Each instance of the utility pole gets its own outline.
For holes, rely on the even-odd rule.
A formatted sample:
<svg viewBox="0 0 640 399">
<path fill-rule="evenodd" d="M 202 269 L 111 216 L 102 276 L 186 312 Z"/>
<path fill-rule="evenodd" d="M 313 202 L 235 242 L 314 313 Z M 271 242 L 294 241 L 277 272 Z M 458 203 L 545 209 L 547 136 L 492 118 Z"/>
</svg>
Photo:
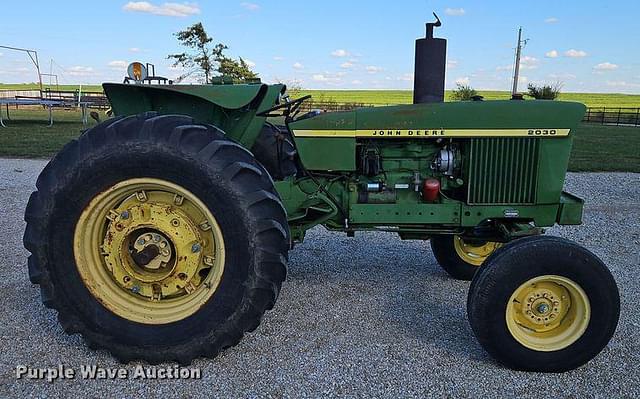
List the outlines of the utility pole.
<svg viewBox="0 0 640 399">
<path fill-rule="evenodd" d="M 514 75 L 513 80 L 512 95 L 517 94 L 518 90 L 517 91 L 519 73 L 520 65 L 520 61 L 522 45 L 523 42 L 521 38 L 522 28 L 520 26 L 518 33 L 518 39 L 515 58 Z"/>
</svg>

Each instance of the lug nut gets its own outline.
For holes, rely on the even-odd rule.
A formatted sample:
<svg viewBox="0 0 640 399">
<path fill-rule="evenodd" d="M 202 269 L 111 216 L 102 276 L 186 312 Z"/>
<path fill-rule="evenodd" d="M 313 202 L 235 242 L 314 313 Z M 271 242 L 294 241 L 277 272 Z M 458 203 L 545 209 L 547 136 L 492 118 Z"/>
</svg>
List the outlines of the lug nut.
<svg viewBox="0 0 640 399">
<path fill-rule="evenodd" d="M 130 216 L 129 212 L 127 211 L 123 211 L 120 215 L 121 219 L 125 220 L 129 218 Z"/>
<path fill-rule="evenodd" d="M 196 243 L 194 244 L 193 244 L 191 249 L 193 253 L 196 253 L 200 251 L 201 249 L 201 248 L 200 244 Z"/>
</svg>

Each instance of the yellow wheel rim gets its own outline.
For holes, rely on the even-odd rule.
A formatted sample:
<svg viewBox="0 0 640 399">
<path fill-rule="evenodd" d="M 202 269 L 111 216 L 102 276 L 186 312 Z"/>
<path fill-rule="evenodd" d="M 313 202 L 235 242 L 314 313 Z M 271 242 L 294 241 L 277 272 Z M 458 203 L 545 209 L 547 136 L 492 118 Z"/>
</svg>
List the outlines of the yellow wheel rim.
<svg viewBox="0 0 640 399">
<path fill-rule="evenodd" d="M 456 252 L 461 259 L 474 266 L 480 266 L 486 259 L 490 255 L 497 249 L 503 245 L 502 243 L 488 241 L 483 244 L 479 244 L 467 242 L 459 236 L 454 236 L 454 247 Z"/>
<path fill-rule="evenodd" d="M 544 275 L 529 280 L 516 289 L 509 300 L 506 310 L 506 318 L 507 326 L 512 336 L 521 344 L 530 349 L 538 351 L 556 351 L 568 347 L 583 335 L 589 323 L 591 310 L 589 300 L 583 289 L 575 282 L 565 277 L 554 275 Z"/>
<path fill-rule="evenodd" d="M 74 256 L 79 273 L 86 287 L 97 300 L 116 315 L 132 321 L 148 324 L 166 324 L 186 318 L 194 313 L 209 300 L 218 287 L 224 270 L 225 250 L 221 229 L 206 205 L 193 194 L 177 184 L 155 178 L 136 178 L 120 182 L 93 198 L 83 211 L 76 225 L 74 236 Z"/>
</svg>

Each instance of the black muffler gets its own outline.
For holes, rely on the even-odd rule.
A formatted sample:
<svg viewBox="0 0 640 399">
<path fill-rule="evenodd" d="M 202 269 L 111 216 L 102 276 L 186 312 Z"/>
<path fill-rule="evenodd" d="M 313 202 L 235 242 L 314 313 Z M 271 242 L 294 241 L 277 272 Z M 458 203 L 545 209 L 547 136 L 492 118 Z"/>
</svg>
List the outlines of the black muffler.
<svg viewBox="0 0 640 399">
<path fill-rule="evenodd" d="M 435 13 L 436 22 L 426 23 L 426 38 L 416 39 L 415 53 L 414 87 L 413 104 L 423 103 L 444 102 L 444 97 L 445 74 L 446 62 L 446 40 L 441 38 L 433 38 L 433 28 L 441 26 L 441 22 Z"/>
</svg>

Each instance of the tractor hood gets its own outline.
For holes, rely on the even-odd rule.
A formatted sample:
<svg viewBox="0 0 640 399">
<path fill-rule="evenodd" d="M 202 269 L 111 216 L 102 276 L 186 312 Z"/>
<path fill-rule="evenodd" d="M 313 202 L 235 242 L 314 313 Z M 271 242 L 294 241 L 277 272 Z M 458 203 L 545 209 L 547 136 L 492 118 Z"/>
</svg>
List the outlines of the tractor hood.
<svg viewBox="0 0 640 399">
<path fill-rule="evenodd" d="M 476 137 L 483 136 L 519 136 L 540 135 L 545 137 L 564 136 L 579 123 L 585 112 L 585 106 L 579 103 L 571 102 L 536 100 L 532 101 L 477 101 L 434 103 L 380 107 L 362 108 L 353 111 L 329 113 L 291 123 L 290 127 L 296 137 L 358 137 L 367 138 L 437 138 L 441 136 Z"/>
</svg>

